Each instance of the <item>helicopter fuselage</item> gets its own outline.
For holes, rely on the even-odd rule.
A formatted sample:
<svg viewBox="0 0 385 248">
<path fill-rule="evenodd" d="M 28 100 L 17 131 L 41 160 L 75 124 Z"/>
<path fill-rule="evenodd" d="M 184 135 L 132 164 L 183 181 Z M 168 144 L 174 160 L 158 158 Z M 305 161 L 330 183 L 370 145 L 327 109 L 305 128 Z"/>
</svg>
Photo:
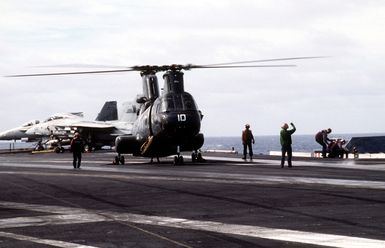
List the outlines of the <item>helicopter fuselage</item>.
<svg viewBox="0 0 385 248">
<path fill-rule="evenodd" d="M 203 116 L 199 110 L 191 94 L 183 90 L 183 77 L 182 80 L 165 80 L 165 89 L 161 96 L 157 96 L 155 88 L 156 80 L 149 83 L 149 80 L 144 80 L 145 84 L 145 88 L 144 92 L 147 92 L 147 96 L 145 96 L 138 113 L 138 117 L 133 126 L 132 132 L 132 136 L 119 136 L 116 140 L 116 150 L 119 154 L 130 153 L 137 156 L 152 157 L 160 157 L 178 154 L 183 151 L 196 151 L 203 145 L 204 139 L 203 134 L 200 133 L 201 121 Z M 184 73 L 178 72 L 176 76 L 181 77 Z M 170 87 L 170 83 L 175 84 Z"/>
</svg>

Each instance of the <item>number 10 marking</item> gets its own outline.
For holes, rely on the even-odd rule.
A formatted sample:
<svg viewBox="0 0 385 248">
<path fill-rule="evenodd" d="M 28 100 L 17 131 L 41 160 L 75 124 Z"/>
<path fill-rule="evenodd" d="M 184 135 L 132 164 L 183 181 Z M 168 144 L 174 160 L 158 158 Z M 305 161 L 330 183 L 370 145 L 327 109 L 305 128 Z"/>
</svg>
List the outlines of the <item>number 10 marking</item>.
<svg viewBox="0 0 385 248">
<path fill-rule="evenodd" d="M 187 119 L 186 115 L 184 114 L 178 114 L 177 116 L 178 122 L 185 122 Z"/>
</svg>

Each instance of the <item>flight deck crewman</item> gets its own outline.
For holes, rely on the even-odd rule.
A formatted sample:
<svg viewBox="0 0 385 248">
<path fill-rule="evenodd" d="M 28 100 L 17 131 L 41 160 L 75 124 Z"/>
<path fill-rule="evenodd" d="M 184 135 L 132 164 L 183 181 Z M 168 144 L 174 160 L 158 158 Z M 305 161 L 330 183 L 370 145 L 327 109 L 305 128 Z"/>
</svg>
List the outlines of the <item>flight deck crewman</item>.
<svg viewBox="0 0 385 248">
<path fill-rule="evenodd" d="M 326 158 L 327 148 L 329 144 L 332 140 L 328 138 L 328 133 L 329 135 L 332 131 L 331 128 L 327 128 L 329 129 L 322 130 L 318 132 L 315 136 L 315 138 L 316 142 L 320 144 L 322 147 L 322 157 L 325 158 Z"/>
<path fill-rule="evenodd" d="M 80 136 L 78 132 L 76 132 L 73 139 L 72 139 L 70 144 L 70 148 L 73 154 L 73 167 L 76 168 L 80 168 L 82 156 L 82 152 L 84 152 L 84 142 L 82 138 Z"/>
<path fill-rule="evenodd" d="M 252 144 L 254 144 L 255 143 L 254 138 L 252 132 L 249 128 L 250 128 L 250 125 L 248 124 L 245 125 L 245 130 L 243 130 L 242 135 L 243 153 L 243 159 L 246 159 L 247 153 L 247 149 L 248 147 L 250 159 L 252 160 L 253 156 Z"/>
<path fill-rule="evenodd" d="M 289 125 L 286 123 L 285 122 L 281 128 L 280 134 L 281 152 L 282 150 L 281 164 L 281 168 L 285 167 L 284 166 L 286 152 L 287 153 L 288 159 L 288 167 L 292 168 L 292 140 L 291 136 L 296 130 L 296 128 L 294 124 L 292 123 L 289 124 L 292 126 L 292 129 L 288 130 Z"/>
</svg>

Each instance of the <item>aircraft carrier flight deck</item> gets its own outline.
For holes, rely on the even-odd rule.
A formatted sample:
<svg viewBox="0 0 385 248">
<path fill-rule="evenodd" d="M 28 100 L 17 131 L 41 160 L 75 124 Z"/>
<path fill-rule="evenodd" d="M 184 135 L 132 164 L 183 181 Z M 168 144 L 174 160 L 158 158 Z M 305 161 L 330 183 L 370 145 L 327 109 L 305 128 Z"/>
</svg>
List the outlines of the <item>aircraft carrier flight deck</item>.
<svg viewBox="0 0 385 248">
<path fill-rule="evenodd" d="M 385 247 L 385 160 L 365 160 L 293 159 L 293 168 L 280 168 L 279 161 L 268 157 L 257 157 L 252 161 L 244 161 L 235 155 L 223 157 L 204 155 L 205 162 L 193 163 L 186 157 L 184 165 L 172 166 L 172 158 L 161 159 L 161 163 L 149 163 L 149 159 L 126 157 L 126 165 L 113 165 L 114 152 L 84 153 L 81 169 L 72 169 L 72 153 L 60 154 L 51 153 L 35 154 L 26 153 L 14 154 L 0 154 L 0 247 L 189 247 L 367 247 Z"/>
</svg>

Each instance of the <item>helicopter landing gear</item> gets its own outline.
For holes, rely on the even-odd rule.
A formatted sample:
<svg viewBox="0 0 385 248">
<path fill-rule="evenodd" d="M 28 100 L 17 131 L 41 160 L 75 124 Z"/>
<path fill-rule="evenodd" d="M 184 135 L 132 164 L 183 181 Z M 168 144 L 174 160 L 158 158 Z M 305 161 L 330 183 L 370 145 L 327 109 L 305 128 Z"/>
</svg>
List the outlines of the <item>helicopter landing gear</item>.
<svg viewBox="0 0 385 248">
<path fill-rule="evenodd" d="M 124 165 L 125 163 L 125 157 L 119 154 L 117 155 L 119 156 L 116 156 L 113 162 L 114 165 L 118 165 L 120 164 Z"/>
<path fill-rule="evenodd" d="M 174 156 L 174 165 L 182 165 L 184 164 L 184 160 L 182 155 L 181 157 L 179 154 L 176 156 Z"/>
<path fill-rule="evenodd" d="M 206 160 L 204 160 L 200 151 L 194 151 L 191 156 L 192 160 L 192 162 L 203 162 Z"/>
<path fill-rule="evenodd" d="M 184 163 L 183 155 L 182 157 L 180 154 L 180 147 L 178 144 L 177 149 L 177 156 L 174 157 L 174 165 L 183 165 Z"/>
</svg>

